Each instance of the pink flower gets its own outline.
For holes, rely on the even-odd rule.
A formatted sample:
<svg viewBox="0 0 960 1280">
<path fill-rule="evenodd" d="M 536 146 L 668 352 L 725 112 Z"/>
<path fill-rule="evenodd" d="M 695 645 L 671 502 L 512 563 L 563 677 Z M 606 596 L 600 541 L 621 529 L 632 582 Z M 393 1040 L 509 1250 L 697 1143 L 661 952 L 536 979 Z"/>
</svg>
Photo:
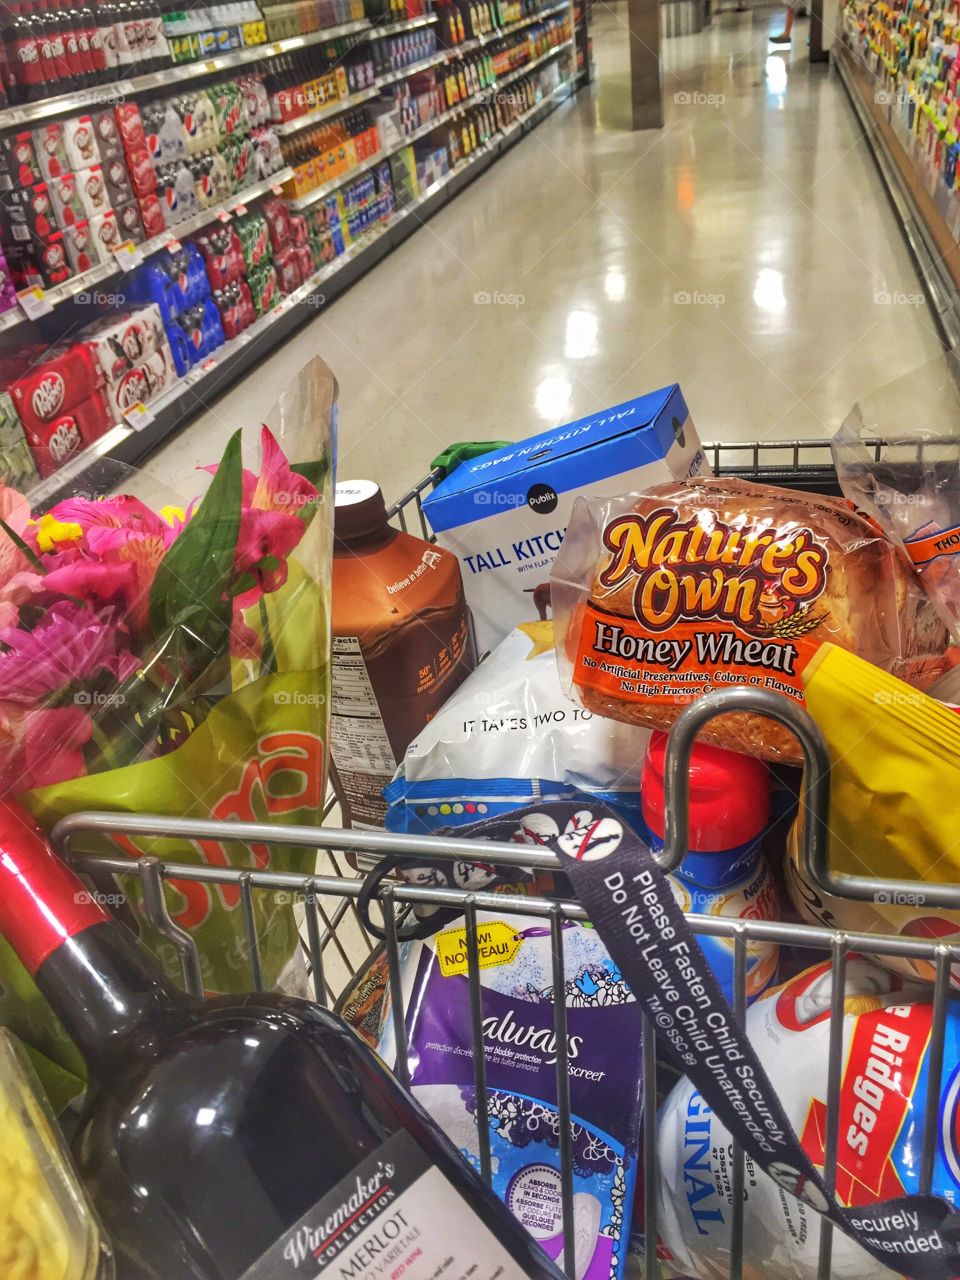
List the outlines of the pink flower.
<svg viewBox="0 0 960 1280">
<path fill-rule="evenodd" d="M 291 469 L 283 452 L 269 428 L 263 425 L 261 436 L 262 465 L 260 476 L 244 470 L 242 474 L 240 523 L 235 560 L 236 580 L 235 608 L 244 609 L 253 605 L 264 595 L 280 589 L 287 580 L 288 570 L 287 559 L 303 537 L 308 520 L 320 498 L 319 492 L 311 482 Z M 215 474 L 217 465 L 201 468 Z"/>
<path fill-rule="evenodd" d="M 20 537 L 29 545 L 29 538 L 26 533 L 31 517 L 29 505 L 25 497 L 14 489 L 0 485 L 0 518 Z M 5 584 L 14 574 L 32 568 L 29 560 L 4 530 L 0 527 L 0 585 Z"/>
<path fill-rule="evenodd" d="M 89 717 L 81 706 L 30 710 L 25 713 L 23 725 L 22 760 L 23 773 L 18 790 L 26 790 L 70 780 L 86 773 L 86 766 L 82 748 L 92 737 L 92 725 Z"/>
<path fill-rule="evenodd" d="M 262 646 L 261 639 L 257 632 L 244 621 L 240 608 L 234 603 L 229 640 L 230 653 L 232 657 L 257 661 L 262 657 Z"/>
<path fill-rule="evenodd" d="M 32 630 L 9 626 L 0 631 L 0 641 L 6 650 L 0 654 L 0 702 L 17 703 L 32 707 L 65 691 L 72 683 L 85 683 L 105 672 L 119 682 L 130 678 L 138 669 L 138 660 L 121 642 L 127 638 L 120 627 L 99 617 L 89 606 L 67 601 L 61 601 L 51 606 Z"/>
</svg>

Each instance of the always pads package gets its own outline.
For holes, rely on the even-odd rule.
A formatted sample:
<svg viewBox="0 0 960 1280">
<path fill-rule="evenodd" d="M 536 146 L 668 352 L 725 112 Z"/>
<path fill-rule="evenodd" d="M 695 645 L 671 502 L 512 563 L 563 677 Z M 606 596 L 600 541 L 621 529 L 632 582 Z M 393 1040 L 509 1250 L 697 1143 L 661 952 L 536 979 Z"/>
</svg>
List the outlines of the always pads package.
<svg viewBox="0 0 960 1280">
<path fill-rule="evenodd" d="M 835 1169 L 837 1198 L 843 1205 L 864 1206 L 919 1191 L 923 1127 L 933 1011 L 927 986 L 910 983 L 861 956 L 850 956 L 847 967 L 838 1148 Z M 731 1220 L 731 1139 L 728 1131 L 688 1079 L 678 1082 L 662 1107 L 657 1131 L 661 1177 L 658 1192 L 661 1252 L 678 1271 L 701 1280 L 721 1280 L 729 1275 Z M 747 1012 L 746 1030 L 807 1156 L 816 1168 L 824 1168 L 832 965 L 827 961 L 806 970 L 756 1002 Z M 744 1274 L 775 1280 L 814 1280 L 818 1270 L 821 1218 L 802 1201 L 786 1193 L 747 1157 L 745 1171 Z M 934 1165 L 932 1192 L 955 1204 L 960 1193 L 960 1147 L 957 1104 L 960 1087 L 960 1003 L 951 1000 L 947 1010 L 945 1058 L 937 1125 L 940 1139 Z M 834 1231 L 831 1275 L 839 1280 L 884 1280 L 892 1274 L 849 1237 Z M 903 1239 L 912 1245 L 912 1213 L 904 1208 Z M 897 1254 L 890 1254 L 890 1267 L 897 1272 Z"/>
<path fill-rule="evenodd" d="M 603 802 L 637 825 L 640 776 L 649 730 L 593 715 L 565 696 L 560 686 L 551 620 L 521 624 L 472 672 L 409 746 L 394 781 L 387 787 L 387 830 L 423 834 L 462 825 L 548 800 L 570 800 L 586 795 Z"/>
<path fill-rule="evenodd" d="M 576 498 L 610 496 L 709 472 L 679 386 L 673 385 L 463 463 L 422 502 L 440 544 L 454 552 L 460 560 L 468 604 L 473 612 L 479 653 L 491 650 L 515 626 L 533 616 L 546 617 L 550 599 L 550 572 Z"/>
<path fill-rule="evenodd" d="M 549 923 L 506 912 L 478 914 L 488 1115 L 494 1190 L 550 1256 L 562 1264 L 563 1242 L 551 944 Z M 569 921 L 564 926 L 564 966 L 573 1144 L 573 1199 L 577 1280 L 615 1280 L 624 1273 L 635 1185 L 640 1113 L 641 1021 L 636 1003 L 594 929 Z M 478 1171 L 480 1167 L 465 938 L 462 918 L 429 939 L 403 945 L 402 972 L 412 1093 Z M 388 1063 L 395 1059 L 390 1035 L 379 1050 Z"/>
</svg>

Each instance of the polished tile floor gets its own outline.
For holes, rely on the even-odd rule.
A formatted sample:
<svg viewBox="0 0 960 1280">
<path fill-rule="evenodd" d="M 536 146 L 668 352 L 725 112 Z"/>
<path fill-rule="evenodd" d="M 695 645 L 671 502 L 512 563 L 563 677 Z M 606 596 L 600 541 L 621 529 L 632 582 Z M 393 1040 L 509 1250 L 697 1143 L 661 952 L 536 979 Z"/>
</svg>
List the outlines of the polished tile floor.
<svg viewBox="0 0 960 1280">
<path fill-rule="evenodd" d="M 340 476 L 374 478 L 393 497 L 426 471 L 430 460 L 448 442 L 465 439 L 519 438 L 678 379 L 704 440 L 826 438 L 864 394 L 938 355 L 939 337 L 895 218 L 837 76 L 807 60 L 807 22 L 798 20 L 792 51 L 767 43 L 782 24 L 782 11 L 770 8 L 720 14 L 702 34 L 663 41 L 665 128 L 636 134 L 627 129 L 628 38 L 623 3 L 599 3 L 593 30 L 599 83 L 560 110 L 232 391 L 221 398 L 149 464 L 153 477 L 192 493 L 192 468 L 215 457 L 233 427 L 259 423 L 302 362 L 320 353 L 340 383 Z M 477 305 L 475 293 L 514 295 L 512 304 Z"/>
</svg>

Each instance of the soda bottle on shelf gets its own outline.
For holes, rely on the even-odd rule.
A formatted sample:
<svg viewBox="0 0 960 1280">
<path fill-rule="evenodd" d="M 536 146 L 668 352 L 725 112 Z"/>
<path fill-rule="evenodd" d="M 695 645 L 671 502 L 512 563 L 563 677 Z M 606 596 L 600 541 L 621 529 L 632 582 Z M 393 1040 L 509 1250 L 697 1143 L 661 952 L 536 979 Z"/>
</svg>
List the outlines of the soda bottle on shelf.
<svg viewBox="0 0 960 1280">
<path fill-rule="evenodd" d="M 316 1276 L 361 1273 L 370 1258 L 404 1238 L 416 1246 L 404 1260 L 406 1280 L 425 1280 L 448 1269 L 451 1275 L 561 1280 L 561 1273 L 417 1103 L 405 1092 L 376 1056 L 336 1015 L 310 1002 L 267 992 L 207 999 L 185 995 L 169 980 L 127 927 L 106 914 L 81 882 L 47 847 L 26 811 L 6 803 L 0 809 L 0 928 L 86 1061 L 90 1085 L 74 1141 L 79 1168 L 116 1250 L 118 1273 L 128 1280 L 156 1277 L 204 1280 L 265 1280 L 291 1271 L 291 1260 L 308 1260 Z M 223 333 L 210 310 L 208 339 Z"/>
<path fill-rule="evenodd" d="M 58 21 L 64 45 L 64 55 L 70 79 L 71 88 L 78 89 L 88 87 L 91 81 L 89 65 L 85 65 L 81 47 L 81 25 L 79 15 L 67 0 L 51 0 L 58 14 Z"/>
<path fill-rule="evenodd" d="M 13 105 L 21 105 L 32 101 L 44 91 L 37 33 L 31 24 L 29 9 L 26 4 L 14 2 L 4 11 L 3 28 L 4 45 L 8 51 L 9 64 L 7 94 Z"/>
<path fill-rule="evenodd" d="M 115 25 L 115 7 L 114 0 L 94 0 L 94 16 L 97 32 L 97 38 L 103 63 L 102 79 L 105 83 L 118 79 L 118 66 L 117 41 Z"/>
</svg>

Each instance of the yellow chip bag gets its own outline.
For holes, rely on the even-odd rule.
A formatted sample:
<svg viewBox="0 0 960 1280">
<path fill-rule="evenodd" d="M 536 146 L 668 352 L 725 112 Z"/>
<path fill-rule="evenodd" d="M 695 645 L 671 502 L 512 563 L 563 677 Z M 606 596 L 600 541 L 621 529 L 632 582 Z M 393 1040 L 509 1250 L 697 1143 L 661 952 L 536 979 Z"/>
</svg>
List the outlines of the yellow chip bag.
<svg viewBox="0 0 960 1280">
<path fill-rule="evenodd" d="M 824 893 L 806 875 L 798 852 L 803 844 L 799 818 L 789 836 L 786 877 L 793 904 L 808 921 L 853 931 L 960 941 L 960 912 L 924 905 L 923 881 L 954 883 L 960 880 L 960 826 L 957 822 L 956 798 L 960 792 L 960 715 L 847 650 L 828 643 L 820 648 L 803 674 L 806 705 L 827 739 L 832 764 L 829 828 L 829 866 L 834 872 L 916 882 L 916 890 L 878 892 L 873 903 L 852 901 Z M 933 967 L 925 961 L 877 956 L 879 962 L 902 973 L 932 979 Z M 960 966 L 953 966 L 952 985 L 960 987 Z"/>
</svg>

